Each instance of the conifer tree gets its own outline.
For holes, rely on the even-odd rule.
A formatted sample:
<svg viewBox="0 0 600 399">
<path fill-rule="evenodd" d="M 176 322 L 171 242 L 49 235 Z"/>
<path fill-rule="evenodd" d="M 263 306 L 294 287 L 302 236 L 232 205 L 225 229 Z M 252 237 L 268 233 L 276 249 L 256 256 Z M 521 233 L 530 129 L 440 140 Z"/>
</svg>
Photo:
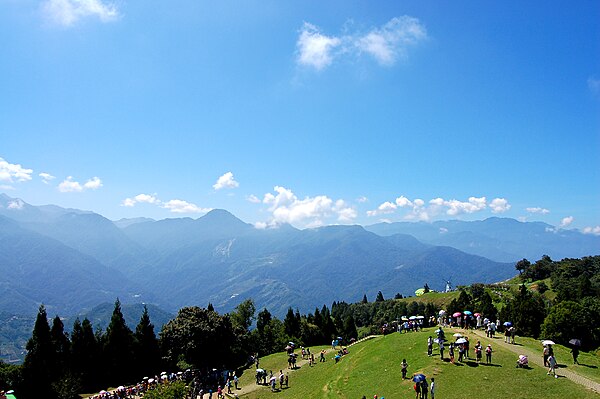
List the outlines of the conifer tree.
<svg viewBox="0 0 600 399">
<path fill-rule="evenodd" d="M 59 316 L 58 315 L 54 318 L 50 333 L 52 342 L 54 346 L 56 357 L 57 375 L 61 375 L 65 373 L 69 365 L 70 349 L 71 342 L 69 340 L 68 336 L 64 330 L 64 325 Z"/>
<path fill-rule="evenodd" d="M 272 316 L 270 312 L 265 308 L 263 310 L 258 313 L 257 320 L 257 326 L 258 331 L 262 332 L 267 325 L 268 325 L 272 318 Z"/>
<path fill-rule="evenodd" d="M 377 297 L 376 298 L 376 302 L 383 302 L 384 300 L 384 299 L 383 295 L 381 291 L 378 291 Z"/>
<path fill-rule="evenodd" d="M 52 341 L 45 306 L 41 305 L 38 312 L 32 335 L 26 346 L 28 352 L 25 358 L 23 366 L 24 389 L 23 398 L 34 398 L 53 397 L 52 387 L 51 389 L 52 377 L 51 373 L 55 368 L 55 350 Z"/>
<path fill-rule="evenodd" d="M 300 337 L 300 324 L 297 319 L 292 308 L 289 306 L 286 316 L 284 320 L 284 324 L 285 332 L 290 338 L 295 337 Z"/>
<path fill-rule="evenodd" d="M 136 328 L 135 337 L 135 354 L 137 373 L 136 377 L 140 378 L 143 375 L 150 375 L 157 372 L 160 364 L 160 354 L 158 340 L 154 331 L 154 326 L 150 321 L 147 306 L 144 306 L 144 311 Z"/>
<path fill-rule="evenodd" d="M 84 391 L 89 392 L 100 386 L 98 384 L 101 380 L 102 376 L 100 372 L 101 360 L 101 352 L 91 323 L 86 317 L 81 323 L 77 317 L 74 323 L 71 335 L 71 366 L 72 374 L 80 378 Z"/>
<path fill-rule="evenodd" d="M 109 384 L 114 384 L 121 385 L 130 382 L 131 376 L 131 363 L 133 359 L 133 334 L 126 324 L 121 309 L 121 305 L 119 299 L 117 298 L 110 323 L 107 328 L 105 336 L 104 349 L 105 369 L 108 373 L 107 378 Z"/>
<path fill-rule="evenodd" d="M 352 338 L 356 339 L 358 336 L 358 334 L 353 316 L 350 314 L 344 319 L 343 328 L 343 337 L 346 341 L 347 342 Z"/>
<path fill-rule="evenodd" d="M 368 300 L 366 294 L 364 294 L 362 301 L 363 305 L 364 304 L 368 303 Z"/>
</svg>

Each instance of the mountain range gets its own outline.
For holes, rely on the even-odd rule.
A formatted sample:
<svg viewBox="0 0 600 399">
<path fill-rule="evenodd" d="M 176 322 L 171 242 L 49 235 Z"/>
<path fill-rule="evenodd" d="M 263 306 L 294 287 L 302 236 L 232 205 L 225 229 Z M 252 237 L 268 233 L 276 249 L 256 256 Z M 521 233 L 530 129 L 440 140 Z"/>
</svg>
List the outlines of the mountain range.
<svg viewBox="0 0 600 399">
<path fill-rule="evenodd" d="M 0 300 L 0 311 L 18 314 L 34 314 L 40 303 L 44 303 L 51 314 L 72 315 L 87 311 L 101 303 L 112 303 L 118 296 L 123 303 L 153 303 L 171 313 L 184 306 L 213 304 L 218 311 L 229 311 L 246 298 L 252 298 L 259 309 L 266 307 L 275 315 L 282 316 L 289 306 L 307 312 L 335 300 L 358 301 L 366 294 L 371 300 L 379 290 L 388 298 L 397 293 L 410 296 L 427 282 L 431 288 L 442 289 L 449 278 L 454 285 L 499 281 L 515 275 L 514 262 L 524 257 L 537 261 L 544 253 L 554 257 L 577 257 L 599 254 L 600 237 L 563 230 L 541 223 L 524 223 L 511 219 L 493 218 L 476 222 L 392 223 L 367 226 L 332 226 L 300 230 L 288 225 L 260 230 L 224 210 L 214 210 L 197 219 L 185 218 L 154 220 L 145 218 L 125 219 L 115 222 L 95 213 L 55 206 L 34 206 L 0 193 L 0 285 L 5 293 Z"/>
</svg>

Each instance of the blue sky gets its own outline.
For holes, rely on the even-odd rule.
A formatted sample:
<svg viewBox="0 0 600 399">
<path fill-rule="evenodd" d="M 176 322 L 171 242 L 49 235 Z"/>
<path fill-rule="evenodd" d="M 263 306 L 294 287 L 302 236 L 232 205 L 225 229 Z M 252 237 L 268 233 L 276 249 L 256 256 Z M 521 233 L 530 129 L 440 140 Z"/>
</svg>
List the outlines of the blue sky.
<svg viewBox="0 0 600 399">
<path fill-rule="evenodd" d="M 49 203 L 94 211 L 114 220 L 124 217 L 199 217 L 212 208 L 224 208 L 260 228 L 287 221 L 301 228 L 340 223 L 372 224 L 381 221 L 458 219 L 471 220 L 497 216 L 541 221 L 600 235 L 600 5 L 597 1 L 561 2 L 352 2 L 216 1 L 0 0 L 0 191 L 36 205 Z"/>
</svg>

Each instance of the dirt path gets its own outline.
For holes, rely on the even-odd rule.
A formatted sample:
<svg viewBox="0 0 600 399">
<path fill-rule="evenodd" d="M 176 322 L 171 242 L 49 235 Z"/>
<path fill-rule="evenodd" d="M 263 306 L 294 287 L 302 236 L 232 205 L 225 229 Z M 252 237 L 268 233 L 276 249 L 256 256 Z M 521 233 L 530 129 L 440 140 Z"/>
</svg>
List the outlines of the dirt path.
<svg viewBox="0 0 600 399">
<path fill-rule="evenodd" d="M 528 357 L 529 361 L 543 368 L 548 369 L 543 364 L 541 350 L 537 353 L 529 349 L 522 346 L 517 346 L 504 342 L 502 335 L 499 339 L 494 339 L 493 341 L 494 345 L 500 346 L 511 351 L 517 355 L 525 355 Z M 573 371 L 559 367 L 555 373 L 560 377 L 565 377 L 593 391 L 598 394 L 600 394 L 600 384 L 580 375 Z M 477 330 L 462 330 L 467 334 L 471 334 L 476 335 L 484 339 L 488 339 L 483 331 Z"/>
</svg>

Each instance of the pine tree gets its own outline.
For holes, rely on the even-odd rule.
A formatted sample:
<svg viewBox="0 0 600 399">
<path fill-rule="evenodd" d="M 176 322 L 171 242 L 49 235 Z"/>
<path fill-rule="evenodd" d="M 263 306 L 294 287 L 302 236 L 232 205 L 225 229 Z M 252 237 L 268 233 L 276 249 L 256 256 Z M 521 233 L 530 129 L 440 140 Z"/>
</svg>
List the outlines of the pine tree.
<svg viewBox="0 0 600 399">
<path fill-rule="evenodd" d="M 117 298 L 109 326 L 107 328 L 105 336 L 104 350 L 105 368 L 108 373 L 107 379 L 109 384 L 115 384 L 119 385 L 131 382 L 131 369 L 130 364 L 133 358 L 133 334 L 126 324 L 121 309 L 121 303 Z"/>
<path fill-rule="evenodd" d="M 215 311 L 213 306 L 212 303 L 209 302 L 207 308 L 207 310 L 213 312 Z"/>
<path fill-rule="evenodd" d="M 256 326 L 258 330 L 258 331 L 262 332 L 267 325 L 268 325 L 272 318 L 272 316 L 270 312 L 265 308 L 263 310 L 258 313 Z"/>
<path fill-rule="evenodd" d="M 384 300 L 384 299 L 383 295 L 381 291 L 378 291 L 377 297 L 376 298 L 376 302 L 383 302 Z"/>
<path fill-rule="evenodd" d="M 364 294 L 362 301 L 363 305 L 364 304 L 368 303 L 368 300 L 366 294 Z"/>
<path fill-rule="evenodd" d="M 346 341 L 344 342 L 347 342 L 352 338 L 356 339 L 358 336 L 358 334 L 353 316 L 350 314 L 344 319 L 343 328 L 343 337 Z"/>
<path fill-rule="evenodd" d="M 284 324 L 285 332 L 290 338 L 295 337 L 300 337 L 300 325 L 294 313 L 293 309 L 289 306 L 286 316 L 284 320 Z"/>
<path fill-rule="evenodd" d="M 58 315 L 54 318 L 50 333 L 52 342 L 54 346 L 56 357 L 57 375 L 61 375 L 65 373 L 69 365 L 70 349 L 71 342 L 69 340 L 68 336 L 64 330 L 64 325 L 59 316 Z"/>
<path fill-rule="evenodd" d="M 160 354 L 158 340 L 154 331 L 154 327 L 150 320 L 148 312 L 147 306 L 144 306 L 144 311 L 136 328 L 135 337 L 135 356 L 137 367 L 137 373 L 136 377 L 139 378 L 143 375 L 150 375 L 157 372 L 160 364 Z"/>
<path fill-rule="evenodd" d="M 54 397 L 51 386 L 56 363 L 55 354 L 55 349 L 52 341 L 45 306 L 41 305 L 38 312 L 32 335 L 26 346 L 27 352 L 23 365 L 24 391 L 24 398 L 32 398 Z"/>
</svg>

